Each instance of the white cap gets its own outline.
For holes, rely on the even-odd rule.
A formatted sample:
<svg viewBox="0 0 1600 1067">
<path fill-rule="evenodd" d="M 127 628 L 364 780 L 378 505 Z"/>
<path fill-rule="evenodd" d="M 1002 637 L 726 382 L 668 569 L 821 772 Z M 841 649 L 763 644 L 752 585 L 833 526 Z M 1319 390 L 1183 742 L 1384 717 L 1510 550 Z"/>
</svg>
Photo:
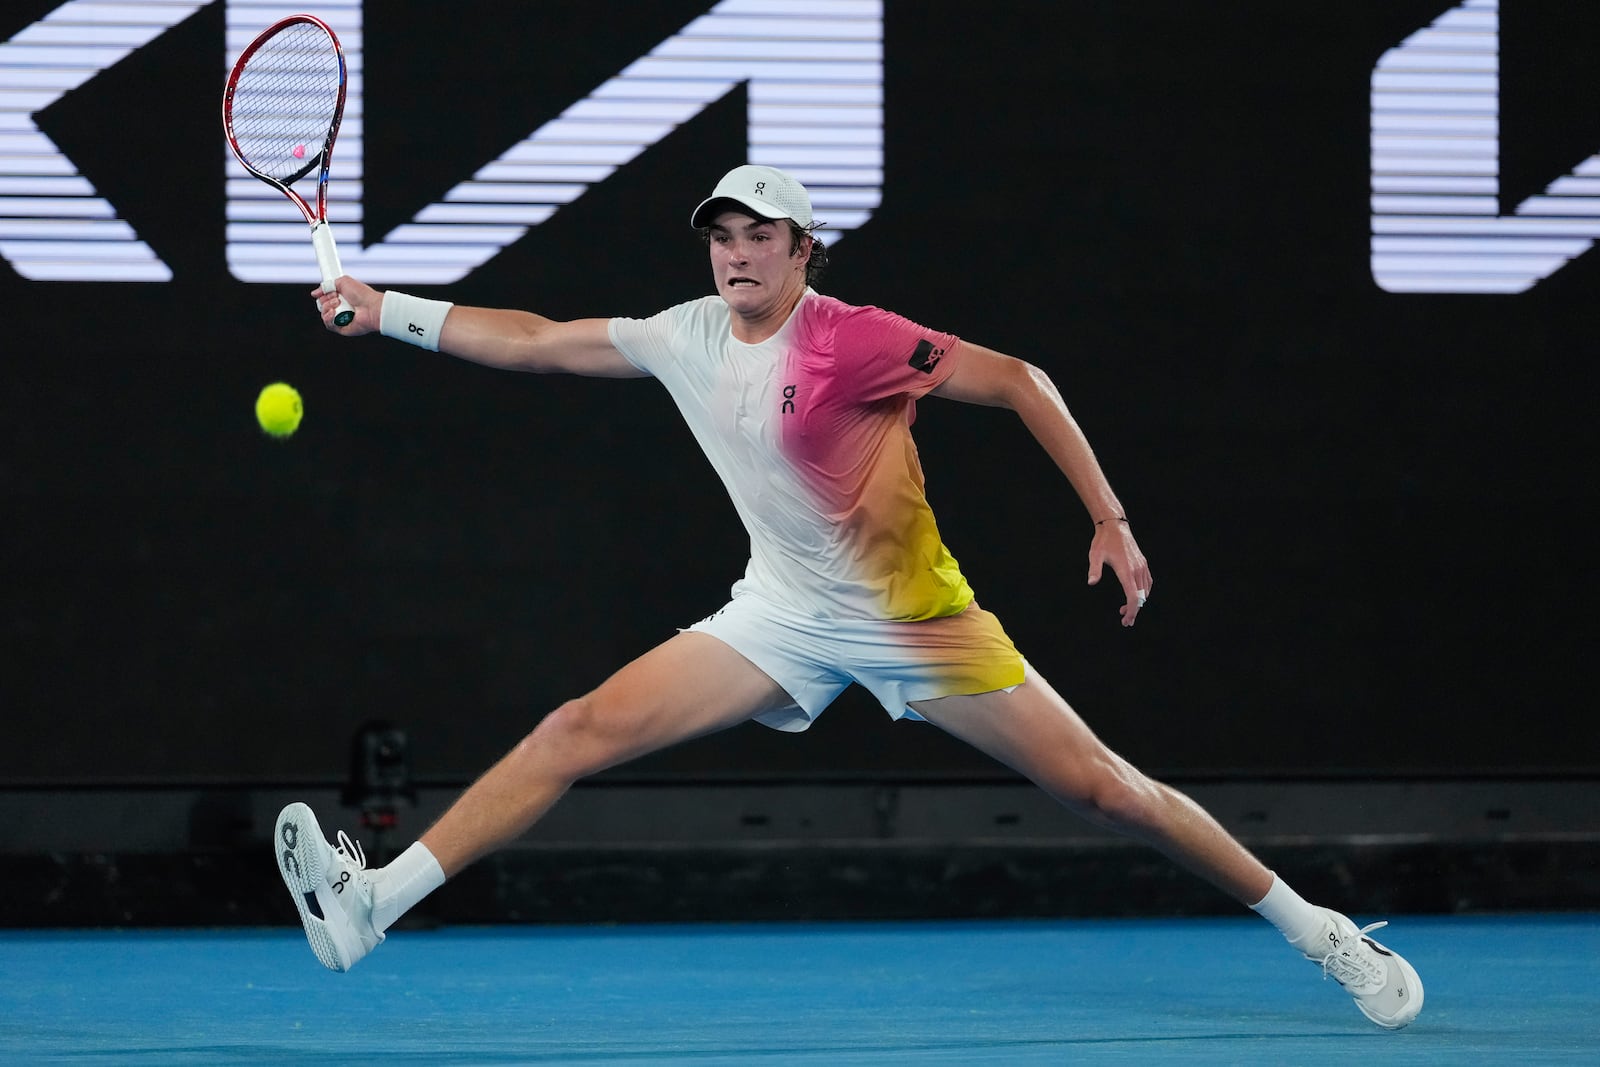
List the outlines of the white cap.
<svg viewBox="0 0 1600 1067">
<path fill-rule="evenodd" d="M 811 202 L 805 188 L 789 174 L 771 167 L 747 164 L 734 168 L 719 181 L 710 197 L 700 203 L 691 215 L 691 226 L 698 227 L 709 225 L 713 213 L 710 209 L 718 200 L 731 200 L 753 212 L 761 219 L 790 219 L 803 227 L 810 227 L 813 222 Z"/>
</svg>

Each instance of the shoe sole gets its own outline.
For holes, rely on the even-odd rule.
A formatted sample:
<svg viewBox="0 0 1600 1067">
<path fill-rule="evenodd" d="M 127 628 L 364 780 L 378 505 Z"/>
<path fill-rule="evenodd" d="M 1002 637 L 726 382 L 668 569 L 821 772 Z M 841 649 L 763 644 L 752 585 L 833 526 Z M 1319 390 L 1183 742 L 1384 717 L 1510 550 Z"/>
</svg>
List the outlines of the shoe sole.
<svg viewBox="0 0 1600 1067">
<path fill-rule="evenodd" d="M 281 876 L 295 903 L 310 946 L 317 959 L 328 969 L 338 972 L 347 972 L 355 955 L 342 949 L 335 929 L 321 917 L 339 905 L 330 898 L 324 901 L 323 896 L 330 892 L 326 877 L 326 862 L 330 851 L 314 815 L 307 805 L 297 802 L 284 808 L 277 819 L 274 836 L 278 867 Z"/>
<path fill-rule="evenodd" d="M 1399 968 L 1405 980 L 1405 985 L 1409 995 L 1407 1004 L 1403 1011 L 1403 1016 L 1397 1016 L 1386 1019 L 1371 1012 L 1360 999 L 1356 999 L 1356 1005 L 1369 1020 L 1383 1028 L 1390 1030 L 1398 1030 L 1410 1024 L 1421 1012 L 1424 1001 L 1424 989 L 1417 972 L 1403 957 L 1386 948 L 1382 948 Z M 1376 946 L 1378 942 L 1370 942 Z"/>
</svg>

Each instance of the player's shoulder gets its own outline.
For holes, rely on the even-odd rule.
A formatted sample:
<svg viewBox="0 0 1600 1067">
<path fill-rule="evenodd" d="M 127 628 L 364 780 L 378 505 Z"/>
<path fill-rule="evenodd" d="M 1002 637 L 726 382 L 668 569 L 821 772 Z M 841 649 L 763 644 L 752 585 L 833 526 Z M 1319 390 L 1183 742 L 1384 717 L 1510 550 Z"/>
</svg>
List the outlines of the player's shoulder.
<svg viewBox="0 0 1600 1067">
<path fill-rule="evenodd" d="M 668 307 L 643 318 L 619 316 L 607 320 L 607 335 L 613 347 L 638 368 L 657 376 L 678 357 L 704 347 L 704 339 L 715 335 L 717 306 L 721 306 L 722 330 L 726 331 L 726 305 L 719 297 L 693 299 Z"/>
<path fill-rule="evenodd" d="M 727 315 L 725 302 L 715 295 L 688 300 L 665 308 L 643 318 L 620 316 L 612 319 L 612 332 L 628 334 L 644 332 L 663 337 L 674 337 L 712 331 L 718 324 L 719 313 L 721 324 L 725 329 Z"/>
<path fill-rule="evenodd" d="M 726 302 L 719 295 L 708 295 L 685 301 L 666 310 L 662 314 L 671 320 L 681 333 L 697 337 L 716 336 L 728 330 L 729 312 Z"/>
<path fill-rule="evenodd" d="M 802 298 L 802 313 L 807 317 L 821 323 L 833 323 L 845 321 L 860 313 L 878 310 L 867 306 L 850 304 L 838 298 L 807 289 Z"/>
<path fill-rule="evenodd" d="M 656 313 L 652 318 L 678 321 L 682 322 L 709 319 L 714 318 L 718 310 L 722 310 L 725 316 L 726 303 L 714 294 L 690 299 L 670 306 Z"/>
<path fill-rule="evenodd" d="M 898 312 L 873 304 L 852 304 L 837 298 L 813 292 L 808 293 L 808 303 L 814 307 L 819 316 L 835 323 L 864 323 L 907 322 L 911 321 Z"/>
<path fill-rule="evenodd" d="M 872 304 L 851 304 L 830 296 L 809 292 L 803 307 L 805 332 L 813 337 L 824 337 L 833 343 L 849 342 L 871 344 L 922 328 L 900 314 Z"/>
<path fill-rule="evenodd" d="M 863 327 L 869 326 L 890 313 L 871 305 L 860 305 L 848 303 L 838 298 L 807 290 L 799 310 L 799 324 L 805 333 L 815 337 L 846 337 Z"/>
</svg>

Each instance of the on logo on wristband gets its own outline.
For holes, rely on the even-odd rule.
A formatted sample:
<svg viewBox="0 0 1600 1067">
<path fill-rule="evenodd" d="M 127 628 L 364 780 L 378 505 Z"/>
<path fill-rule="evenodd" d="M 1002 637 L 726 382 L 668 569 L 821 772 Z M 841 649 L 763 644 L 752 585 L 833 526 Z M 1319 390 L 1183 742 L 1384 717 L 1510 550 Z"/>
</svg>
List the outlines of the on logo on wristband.
<svg viewBox="0 0 1600 1067">
<path fill-rule="evenodd" d="M 445 319 L 453 305 L 449 302 L 416 297 L 408 294 L 391 290 L 384 293 L 380 311 L 380 332 L 385 336 L 403 341 L 433 351 L 438 351 L 438 341 Z"/>
</svg>

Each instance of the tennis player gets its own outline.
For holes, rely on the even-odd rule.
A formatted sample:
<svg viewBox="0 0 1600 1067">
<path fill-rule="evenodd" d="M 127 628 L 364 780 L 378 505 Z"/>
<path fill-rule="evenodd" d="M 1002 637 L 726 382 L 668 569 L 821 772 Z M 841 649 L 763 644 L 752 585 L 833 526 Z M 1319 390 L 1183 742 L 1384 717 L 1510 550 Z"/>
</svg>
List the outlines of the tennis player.
<svg viewBox="0 0 1600 1067">
<path fill-rule="evenodd" d="M 915 401 L 925 396 L 1013 410 L 1076 491 L 1091 522 L 1087 582 L 1096 584 L 1108 566 L 1122 585 L 1121 625 L 1133 627 L 1151 595 L 1153 580 L 1126 513 L 1079 427 L 1046 373 L 1031 364 L 874 307 L 851 306 L 812 288 L 827 262 L 806 189 L 780 170 L 746 164 L 727 173 L 689 219 L 706 240 L 715 293 L 646 317 L 553 321 L 528 312 L 452 305 L 340 279 L 337 294 L 316 294 L 326 328 L 350 337 L 374 332 L 496 368 L 617 378 L 653 376 L 668 390 L 728 492 L 750 536 L 750 558 L 726 605 L 617 671 L 593 690 L 555 708 L 390 865 L 368 871 L 360 848 L 343 833 L 330 845 L 306 804 L 285 807 L 275 829 L 280 868 L 319 961 L 344 972 L 384 940 L 386 929 L 446 879 L 524 833 L 580 778 L 669 745 L 753 719 L 780 730 L 803 731 L 852 682 L 870 691 L 892 718 L 925 719 L 1028 777 L 1068 808 L 1091 821 L 1148 844 L 1269 920 L 1294 947 L 1342 983 L 1365 1016 L 1386 1029 L 1406 1026 L 1422 1008 L 1424 990 L 1413 967 L 1343 915 L 1305 901 L 1185 795 L 1146 776 L 1107 747 L 1015 647 L 996 617 L 982 608 L 935 526 L 911 432 Z M 332 320 L 340 294 L 357 310 L 354 321 L 340 329 Z"/>
</svg>

